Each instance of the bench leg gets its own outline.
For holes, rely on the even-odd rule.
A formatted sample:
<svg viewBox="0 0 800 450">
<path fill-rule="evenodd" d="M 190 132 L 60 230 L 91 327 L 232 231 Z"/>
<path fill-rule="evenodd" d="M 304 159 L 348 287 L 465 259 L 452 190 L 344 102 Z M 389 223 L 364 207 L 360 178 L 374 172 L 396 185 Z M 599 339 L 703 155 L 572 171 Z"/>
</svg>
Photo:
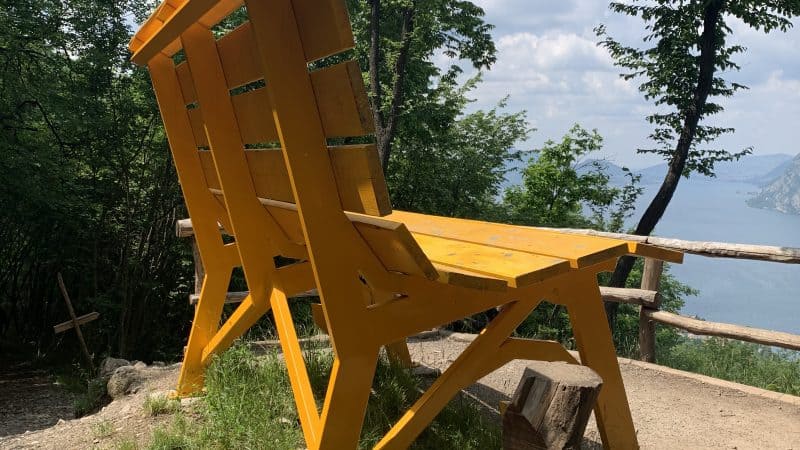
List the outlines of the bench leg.
<svg viewBox="0 0 800 450">
<path fill-rule="evenodd" d="M 406 339 L 388 344 L 385 346 L 388 358 L 393 362 L 403 367 L 408 368 L 412 368 L 412 362 Z"/>
<path fill-rule="evenodd" d="M 317 448 L 334 450 L 343 449 L 356 449 L 358 445 L 377 363 L 378 353 L 377 349 L 358 355 L 347 356 L 344 360 L 335 358 L 331 373 L 325 400 L 321 416 L 321 434 Z"/>
<path fill-rule="evenodd" d="M 540 302 L 537 298 L 510 303 L 503 310 L 461 354 L 401 418 L 375 447 L 376 449 L 407 448 L 435 417 L 459 391 L 473 383 L 476 379 L 490 370 L 502 345 L 514 330 Z"/>
<path fill-rule="evenodd" d="M 574 282 L 561 289 L 567 306 L 582 364 L 592 368 L 604 381 L 594 409 L 599 430 L 606 449 L 633 449 L 638 448 L 636 435 L 610 330 L 608 326 L 595 274 L 587 274 L 575 278 Z"/>
<path fill-rule="evenodd" d="M 208 268 L 204 279 L 200 296 L 196 305 L 195 313 L 178 381 L 177 396 L 187 396 L 202 389 L 204 382 L 204 367 L 202 363 L 202 356 L 205 348 L 217 331 L 228 288 L 231 272 L 232 271 Z"/>
</svg>

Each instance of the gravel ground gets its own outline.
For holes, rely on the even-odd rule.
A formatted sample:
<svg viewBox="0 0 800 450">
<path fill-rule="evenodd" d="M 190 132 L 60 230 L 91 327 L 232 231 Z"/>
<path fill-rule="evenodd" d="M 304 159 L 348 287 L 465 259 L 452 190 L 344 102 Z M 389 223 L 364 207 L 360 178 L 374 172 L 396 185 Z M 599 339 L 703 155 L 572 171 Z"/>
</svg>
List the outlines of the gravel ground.
<svg viewBox="0 0 800 450">
<path fill-rule="evenodd" d="M 778 394 L 644 363 L 621 359 L 621 368 L 641 448 L 649 449 L 800 449 L 800 398 Z M 41 374 L 16 372 L 0 379 L 0 449 L 54 449 L 113 448 L 124 440 L 134 439 L 141 444 L 146 443 L 154 428 L 168 420 L 168 416 L 146 417 L 142 409 L 145 397 L 152 392 L 164 392 L 173 387 L 178 375 L 178 365 L 165 368 L 150 368 L 147 383 L 138 393 L 116 400 L 94 415 L 72 420 L 71 398 L 52 384 L 52 380 Z M 525 361 L 514 361 L 479 381 L 468 389 L 468 394 L 482 403 L 489 414 L 497 415 L 496 409 L 500 400 L 509 399 L 525 366 Z M 443 371 L 470 342 L 472 335 L 452 334 L 446 336 L 434 334 L 430 339 L 413 339 L 410 344 L 412 357 L 423 365 Z M 587 428 L 584 449 L 602 449 L 593 417 Z"/>
<path fill-rule="evenodd" d="M 641 448 L 649 449 L 800 449 L 800 398 L 784 395 L 782 400 L 775 394 L 758 389 L 712 379 L 651 364 L 621 359 L 621 370 Z M 433 368 L 444 370 L 470 342 L 472 335 L 454 334 L 449 336 L 411 342 L 410 347 L 413 359 Z M 468 392 L 477 397 L 487 406 L 496 410 L 499 400 L 509 400 L 524 369 L 526 361 L 513 361 L 480 380 Z M 586 430 L 585 448 L 602 448 L 593 416 Z"/>
</svg>

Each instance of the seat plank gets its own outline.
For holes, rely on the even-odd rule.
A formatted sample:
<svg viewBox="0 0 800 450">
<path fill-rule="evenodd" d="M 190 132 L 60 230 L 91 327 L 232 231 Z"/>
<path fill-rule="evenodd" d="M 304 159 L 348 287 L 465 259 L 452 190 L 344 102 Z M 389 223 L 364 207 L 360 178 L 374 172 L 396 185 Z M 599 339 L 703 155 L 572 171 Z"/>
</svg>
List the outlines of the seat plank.
<svg viewBox="0 0 800 450">
<path fill-rule="evenodd" d="M 392 212 L 388 192 L 374 145 L 370 144 L 343 146 L 330 146 L 329 150 L 342 205 L 345 210 L 375 216 L 382 216 Z M 247 149 L 245 153 L 253 183 L 258 197 L 293 203 L 294 199 L 287 170 L 280 149 Z M 200 151 L 199 155 L 208 186 L 214 189 L 220 189 L 212 154 L 208 151 Z"/>
<path fill-rule="evenodd" d="M 347 216 L 387 270 L 439 280 L 446 283 L 487 290 L 500 290 L 498 280 L 510 287 L 524 287 L 570 270 L 570 265 L 567 260 L 460 241 L 439 238 L 422 234 L 409 233 L 404 224 L 386 219 L 354 213 L 346 212 Z M 258 199 L 295 243 L 303 244 L 304 240 L 296 204 L 268 199 Z M 218 197 L 223 193 L 217 189 L 209 189 Z"/>
<path fill-rule="evenodd" d="M 495 247 L 566 259 L 573 268 L 587 267 L 625 254 L 628 250 L 627 242 L 613 239 L 571 235 L 550 231 L 539 230 L 534 228 L 461 219 L 426 215 L 395 210 L 387 218 L 405 223 L 408 228 L 413 233 L 445 238 Z"/>
<path fill-rule="evenodd" d="M 431 261 L 505 280 L 512 287 L 525 287 L 570 270 L 570 265 L 567 260 L 461 241 L 448 239 L 422 234 L 411 233 L 414 238 Z"/>
</svg>

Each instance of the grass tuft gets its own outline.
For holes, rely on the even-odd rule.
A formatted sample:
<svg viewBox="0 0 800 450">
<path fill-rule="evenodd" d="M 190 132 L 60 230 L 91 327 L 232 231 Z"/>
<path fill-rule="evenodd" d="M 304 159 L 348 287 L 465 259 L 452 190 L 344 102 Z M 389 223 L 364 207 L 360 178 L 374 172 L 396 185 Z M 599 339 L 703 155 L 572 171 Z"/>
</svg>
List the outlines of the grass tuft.
<svg viewBox="0 0 800 450">
<path fill-rule="evenodd" d="M 100 438 L 105 438 L 111 436 L 115 432 L 115 428 L 113 423 L 107 420 L 102 421 L 97 423 L 92 426 L 92 430 L 95 437 Z"/>
<path fill-rule="evenodd" d="M 153 435 L 151 449 L 184 448 L 245 449 L 296 449 L 305 447 L 302 430 L 298 419 L 290 384 L 282 359 L 276 354 L 256 358 L 244 345 L 231 349 L 216 358 L 207 371 L 206 380 L 206 394 L 198 410 L 199 417 L 193 421 L 179 414 L 168 427 L 159 429 Z M 378 365 L 363 427 L 360 448 L 372 448 L 421 394 L 421 381 L 403 368 L 382 359 Z M 486 419 L 476 405 L 463 398 L 456 398 L 420 436 L 411 448 L 437 448 L 482 449 L 500 447 L 500 428 Z M 319 404 L 328 381 L 333 358 L 329 349 L 308 350 L 305 355 L 311 381 Z"/>
<path fill-rule="evenodd" d="M 160 394 L 153 395 L 148 395 L 145 400 L 143 406 L 145 413 L 149 416 L 155 416 L 163 414 L 171 414 L 180 410 L 180 403 L 178 400 L 172 399 Z"/>
</svg>

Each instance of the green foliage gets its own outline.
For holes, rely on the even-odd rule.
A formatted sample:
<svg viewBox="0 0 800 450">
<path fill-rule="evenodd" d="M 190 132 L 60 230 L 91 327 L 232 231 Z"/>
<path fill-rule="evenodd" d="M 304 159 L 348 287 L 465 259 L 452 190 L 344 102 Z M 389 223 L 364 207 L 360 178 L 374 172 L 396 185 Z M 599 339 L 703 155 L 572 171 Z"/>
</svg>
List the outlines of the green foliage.
<svg viewBox="0 0 800 450">
<path fill-rule="evenodd" d="M 610 179 L 601 161 L 594 160 L 586 161 L 586 157 L 602 149 L 602 138 L 596 130 L 588 131 L 576 123 L 559 143 L 548 139 L 542 148 L 533 151 L 533 156 L 524 170 L 522 186 L 513 186 L 505 192 L 503 203 L 506 221 L 519 224 L 558 227 L 589 227 L 617 231 L 622 227 L 624 219 L 631 213 L 636 198 L 642 190 L 637 187 L 638 178 L 624 168 L 631 182 L 623 188 L 614 187 L 609 183 Z M 585 210 L 591 211 L 591 216 L 587 218 Z"/>
<path fill-rule="evenodd" d="M 665 348 L 658 347 L 656 363 L 675 368 L 797 396 L 800 395 L 800 360 L 797 356 L 797 352 L 777 351 L 765 346 L 717 338 L 700 339 L 694 338 L 685 338 L 676 345 Z"/>
<path fill-rule="evenodd" d="M 235 347 L 216 358 L 207 372 L 206 390 L 199 418 L 194 420 L 178 414 L 169 427 L 159 429 L 153 435 L 150 449 L 184 448 L 247 449 L 295 449 L 304 447 L 303 439 L 287 374 L 282 360 L 275 354 L 257 358 L 245 347 Z M 372 448 L 419 395 L 420 381 L 403 368 L 382 360 L 377 366 L 373 390 L 367 410 L 360 448 Z M 462 448 L 469 449 L 500 448 L 499 429 L 488 424 L 474 404 L 462 399 L 455 399 L 418 439 L 412 448 Z M 317 349 L 306 352 L 305 356 L 313 386 L 319 402 L 327 382 L 332 363 L 332 355 L 329 349 Z"/>
<path fill-rule="evenodd" d="M 397 62 L 404 46 L 404 38 L 409 40 L 402 86 L 403 99 L 401 123 L 414 124 L 424 123 L 427 117 L 421 114 L 436 100 L 436 86 L 430 81 L 439 78 L 452 78 L 462 70 L 458 65 L 452 65 L 444 75 L 432 59 L 437 51 L 442 51 L 448 56 L 471 63 L 476 69 L 487 68 L 496 60 L 496 49 L 490 33 L 492 26 L 483 21 L 484 11 L 471 1 L 451 0 L 348 0 L 351 22 L 356 40 L 356 53 L 362 68 L 369 68 L 370 26 L 370 6 L 373 1 L 380 3 L 379 40 L 381 49 L 378 79 L 383 92 L 392 92 L 399 77 Z M 384 115 L 390 113 L 392 96 L 381 97 L 380 110 Z M 410 34 L 403 36 L 403 19 L 408 13 L 412 17 Z"/>
<path fill-rule="evenodd" d="M 656 153 L 670 161 L 675 155 L 675 145 L 680 140 L 691 140 L 686 164 L 681 173 L 687 178 L 692 171 L 713 177 L 715 162 L 735 160 L 749 153 L 751 148 L 733 154 L 725 150 L 702 148 L 722 135 L 733 132 L 733 128 L 698 124 L 694 127 L 690 118 L 696 115 L 701 121 L 724 110 L 721 104 L 705 100 L 705 95 L 720 98 L 731 97 L 736 91 L 748 88 L 738 83 L 728 81 L 720 75 L 737 71 L 741 67 L 732 60 L 734 56 L 745 51 L 745 46 L 728 44 L 727 40 L 732 31 L 727 23 L 738 18 L 757 30 L 769 32 L 774 29 L 787 30 L 792 24 L 790 18 L 800 13 L 800 3 L 794 0 L 772 0 L 755 2 L 747 0 L 727 0 L 685 1 L 665 0 L 647 1 L 635 0 L 631 2 L 611 2 L 611 9 L 616 12 L 640 18 L 645 22 L 646 34 L 642 40 L 649 46 L 643 49 L 625 45 L 609 36 L 602 25 L 594 31 L 602 38 L 601 45 L 608 49 L 616 65 L 626 70 L 622 77 L 627 80 L 641 78 L 640 91 L 660 109 L 646 118 L 655 127 L 650 137 L 656 144 L 656 148 L 638 150 L 642 153 Z M 705 30 L 708 24 L 713 24 L 714 30 Z M 704 81 L 704 72 L 709 74 L 708 82 Z"/>
<path fill-rule="evenodd" d="M 458 89 L 452 81 L 442 81 L 436 91 L 437 103 L 423 105 L 428 111 L 427 118 L 407 127 L 403 126 L 398 133 L 387 177 L 394 207 L 398 208 L 448 216 L 484 218 L 494 210 L 496 197 L 507 172 L 509 163 L 521 159 L 521 152 L 513 149 L 515 142 L 526 139 L 530 131 L 526 123 L 524 111 L 512 113 L 505 112 L 506 101 L 500 101 L 494 109 L 461 115 L 468 102 L 467 95 L 480 80 L 474 78 Z"/>
<path fill-rule="evenodd" d="M 638 335 L 639 327 L 639 307 L 632 305 L 620 304 L 616 324 L 613 334 L 618 355 L 638 359 L 639 355 Z M 670 272 L 670 266 L 665 263 L 658 290 L 662 297 L 661 310 L 678 313 L 685 303 L 687 298 L 698 295 L 698 291 L 676 279 Z M 658 349 L 668 348 L 680 342 L 683 338 L 676 329 L 669 327 L 658 327 L 656 333 L 656 345 Z M 626 288 L 640 288 L 643 269 L 643 260 L 638 258 L 627 281 Z"/>
<path fill-rule="evenodd" d="M 62 271 L 77 312 L 100 311 L 100 320 L 83 328 L 92 350 L 98 353 L 110 351 L 145 358 L 165 359 L 179 350 L 189 316 L 185 300 L 190 272 L 185 242 L 178 242 L 173 233 L 174 219 L 183 215 L 178 187 L 146 73 L 127 63 L 130 32 L 125 20 L 126 13 L 139 2 L 69 0 L 36 2 L 28 0 L 3 1 L 0 25 L 0 61 L 5 69 L 0 76 L 0 238 L 4 243 L 0 248 L 0 335 L 36 343 L 37 351 L 44 354 L 62 344 L 47 329 L 67 316 L 55 282 L 55 272 Z M 62 349 L 54 354 L 77 355 L 70 348 Z M 178 329 L 162 327 L 163 323 L 178 324 Z M 73 345 L 74 339 L 65 339 L 63 345 Z M 172 347 L 165 355 L 159 350 Z"/>
</svg>

